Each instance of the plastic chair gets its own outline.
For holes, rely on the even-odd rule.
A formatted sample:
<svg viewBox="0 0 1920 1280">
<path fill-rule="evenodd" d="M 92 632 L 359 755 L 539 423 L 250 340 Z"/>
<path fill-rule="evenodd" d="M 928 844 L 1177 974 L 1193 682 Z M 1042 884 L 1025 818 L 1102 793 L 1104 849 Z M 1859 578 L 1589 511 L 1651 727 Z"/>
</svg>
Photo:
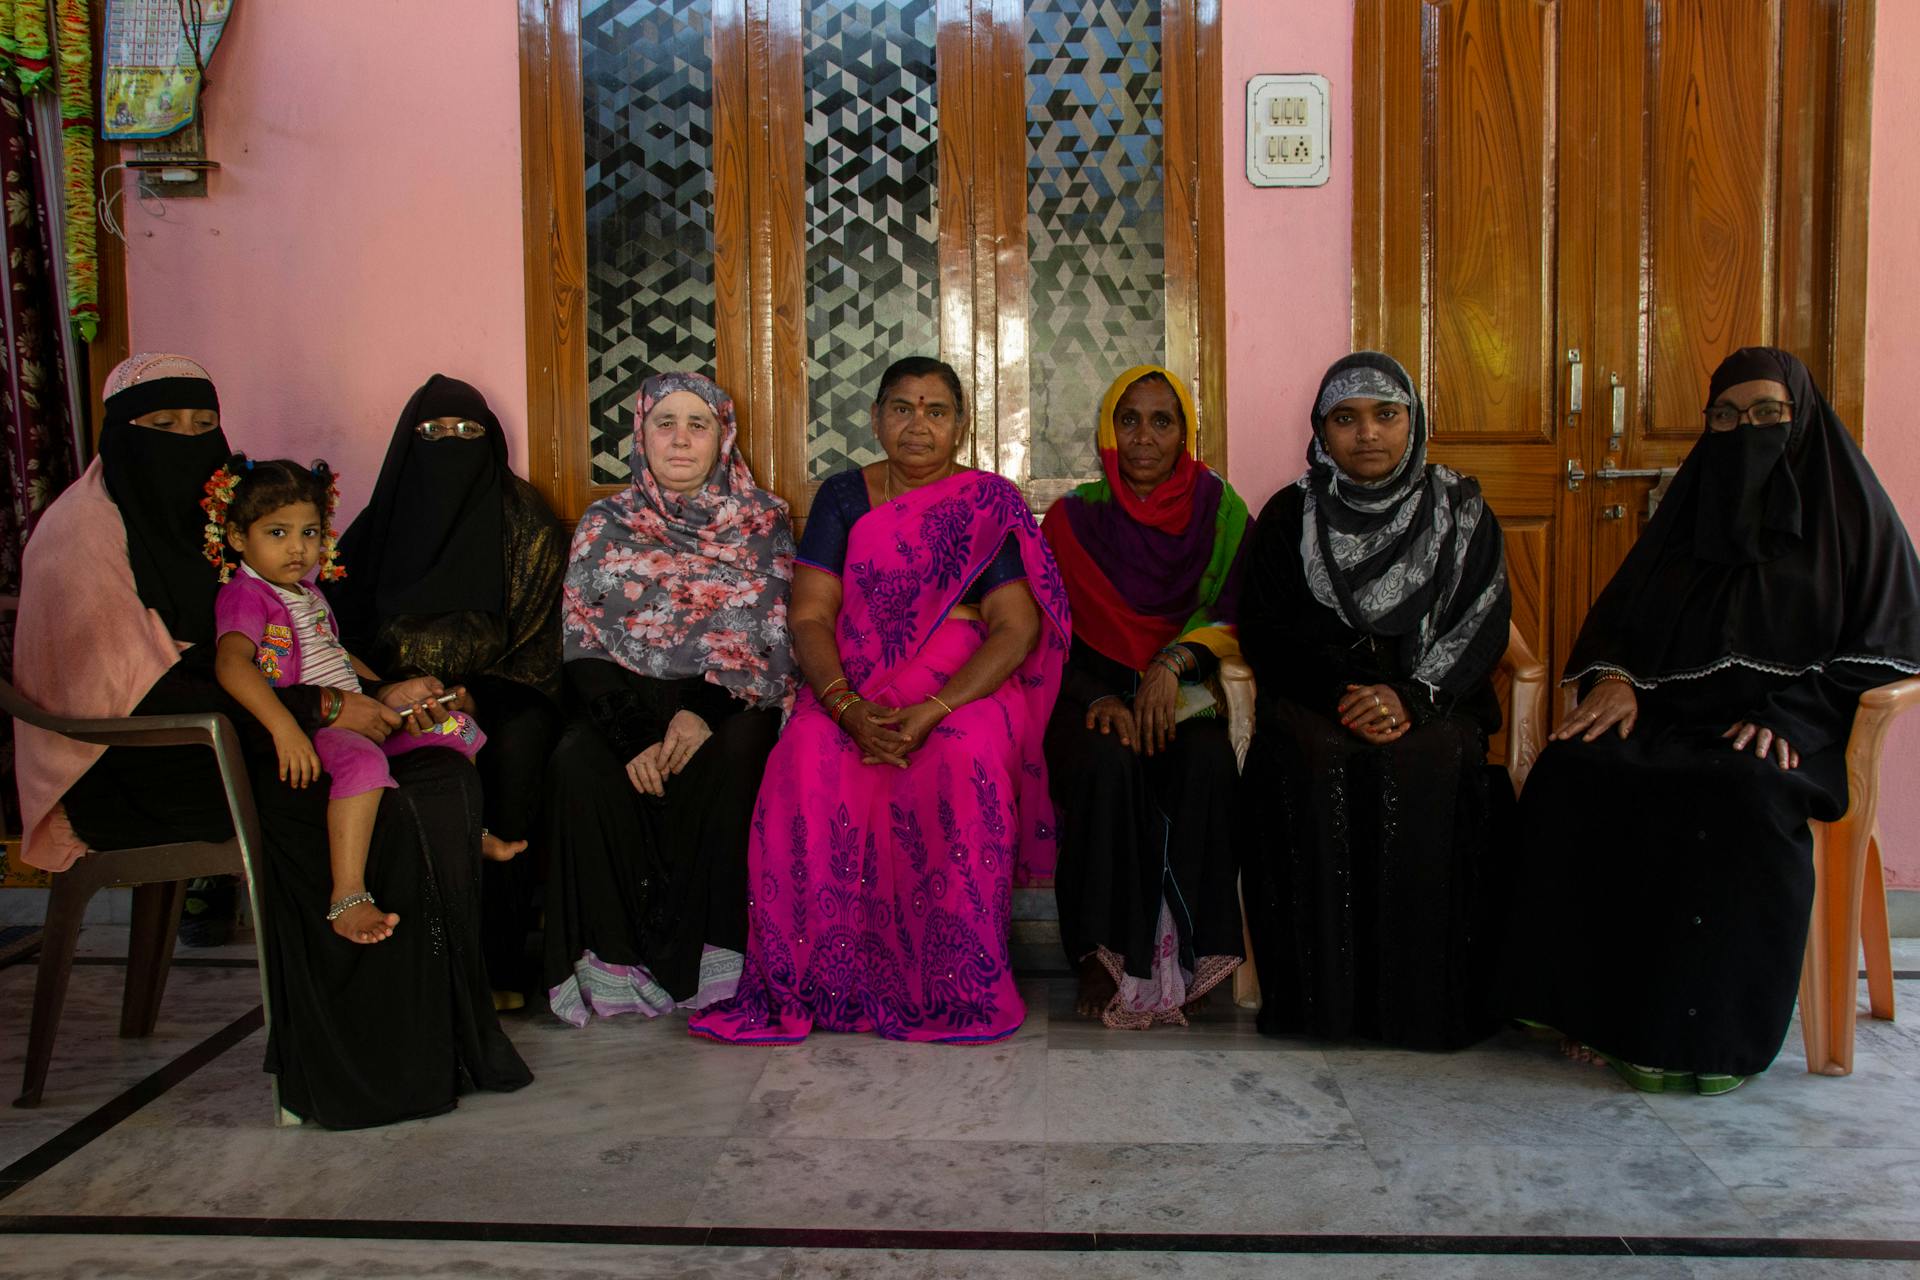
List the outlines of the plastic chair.
<svg viewBox="0 0 1920 1280">
<path fill-rule="evenodd" d="M 53 877 L 35 987 L 22 1092 L 14 1106 L 35 1107 L 42 1099 L 85 907 L 98 890 L 109 887 L 133 887 L 134 903 L 120 1030 L 122 1037 L 141 1038 L 154 1031 L 169 969 L 186 879 L 240 873 L 247 883 L 259 962 L 262 1006 L 270 1018 L 265 947 L 265 921 L 258 895 L 257 856 L 261 839 L 256 810 L 233 726 L 222 714 L 136 716 L 117 719 L 75 719 L 49 714 L 5 681 L 0 681 L 0 708 L 16 720 L 74 740 L 104 746 L 206 745 L 214 752 L 235 834 L 219 843 L 178 843 L 111 851 L 91 851 Z M 274 1115 L 281 1120 L 277 1077 L 272 1082 Z"/>
<path fill-rule="evenodd" d="M 1853 1066 L 1858 976 L 1856 965 L 1864 944 L 1871 1017 L 1884 1020 L 1894 1019 L 1894 995 L 1885 887 L 1876 826 L 1882 748 L 1893 719 L 1920 701 L 1920 676 L 1871 689 L 1861 696 L 1846 750 L 1849 810 L 1834 823 L 1811 821 L 1815 890 L 1800 987 L 1800 1010 L 1808 1072 L 1833 1076 L 1849 1075 Z"/>
<path fill-rule="evenodd" d="M 1519 793 L 1545 741 L 1545 713 L 1548 696 L 1548 674 L 1544 665 L 1533 653 L 1516 626 L 1510 623 L 1508 646 L 1500 663 L 1509 678 L 1505 764 L 1515 793 Z M 1243 768 L 1254 728 L 1255 681 L 1250 666 L 1237 658 L 1221 663 L 1219 678 L 1228 714 L 1230 735 L 1239 765 Z M 1247 924 L 1242 887 L 1244 963 L 1234 971 L 1233 998 L 1242 1008 L 1259 1008 L 1260 990 L 1249 928 Z"/>
</svg>

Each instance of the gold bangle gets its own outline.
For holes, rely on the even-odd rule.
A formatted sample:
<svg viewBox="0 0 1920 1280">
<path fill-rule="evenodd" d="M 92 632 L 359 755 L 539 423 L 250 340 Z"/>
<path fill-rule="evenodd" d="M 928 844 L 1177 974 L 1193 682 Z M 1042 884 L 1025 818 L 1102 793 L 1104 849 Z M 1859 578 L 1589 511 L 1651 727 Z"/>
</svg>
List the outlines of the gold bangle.
<svg viewBox="0 0 1920 1280">
<path fill-rule="evenodd" d="M 928 694 L 929 699 L 935 702 L 943 708 L 948 715 L 954 714 L 954 708 L 936 694 Z"/>
<path fill-rule="evenodd" d="M 849 701 L 843 701 L 838 704 L 833 713 L 833 717 L 836 727 L 840 726 L 844 712 L 852 706 L 862 704 L 865 700 L 856 695 Z"/>
<path fill-rule="evenodd" d="M 836 685 L 850 685 L 848 678 L 843 675 L 831 682 L 817 695 L 822 702 L 833 693 Z"/>
</svg>

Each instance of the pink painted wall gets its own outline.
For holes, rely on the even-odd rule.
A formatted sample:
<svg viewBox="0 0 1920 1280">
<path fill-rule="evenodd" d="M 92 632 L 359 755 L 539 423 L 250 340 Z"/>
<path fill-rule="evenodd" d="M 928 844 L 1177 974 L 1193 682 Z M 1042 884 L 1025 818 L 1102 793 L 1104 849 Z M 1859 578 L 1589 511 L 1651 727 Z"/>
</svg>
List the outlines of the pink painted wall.
<svg viewBox="0 0 1920 1280">
<path fill-rule="evenodd" d="M 1910 532 L 1920 535 L 1920 439 L 1912 406 L 1920 378 L 1920 359 L 1913 346 L 1920 333 L 1920 298 L 1913 294 L 1913 282 L 1920 279 L 1920 239 L 1914 232 L 1914 217 L 1920 209 L 1920 146 L 1913 141 L 1912 122 L 1920 113 L 1920 4 L 1883 2 L 1877 5 L 1870 193 L 1866 403 L 1863 441 L 1870 461 L 1901 511 Z M 1913 785 L 1920 772 L 1920 720 L 1910 716 L 1893 730 L 1884 760 L 1879 819 L 1883 860 L 1890 885 L 1920 890 L 1920 789 Z"/>
<path fill-rule="evenodd" d="M 1327 364 L 1351 351 L 1351 268 L 1352 152 L 1350 83 L 1353 29 L 1351 5 L 1325 0 L 1253 0 L 1222 5 L 1225 185 L 1228 436 L 1229 469 L 1233 485 L 1256 512 L 1273 492 L 1303 472 L 1312 398 Z M 1332 95 L 1333 170 L 1328 184 L 1315 188 L 1255 188 L 1245 175 L 1246 82 L 1262 73 L 1316 73 L 1329 79 Z"/>
<path fill-rule="evenodd" d="M 377 23 L 366 5 L 275 1 L 240 5 L 212 65 L 207 107 L 209 156 L 221 164 L 206 199 L 169 200 L 162 218 L 129 201 L 125 212 L 133 348 L 178 351 L 201 358 L 218 382 L 229 439 L 256 456 L 327 457 L 340 473 L 344 512 L 357 511 L 370 491 L 396 420 L 410 393 L 436 370 L 471 381 L 483 391 L 507 428 L 511 456 L 524 469 L 527 386 L 524 341 L 517 23 L 515 5 L 471 0 L 415 0 L 378 6 Z"/>
</svg>

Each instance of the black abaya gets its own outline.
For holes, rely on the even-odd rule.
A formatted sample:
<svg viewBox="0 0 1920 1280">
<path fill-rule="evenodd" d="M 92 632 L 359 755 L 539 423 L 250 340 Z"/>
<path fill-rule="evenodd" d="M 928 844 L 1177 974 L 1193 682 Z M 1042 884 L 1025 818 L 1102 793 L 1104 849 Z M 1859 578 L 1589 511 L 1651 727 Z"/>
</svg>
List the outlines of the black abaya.
<svg viewBox="0 0 1920 1280">
<path fill-rule="evenodd" d="M 1518 881 L 1509 933 L 1503 1008 L 1627 1061 L 1676 1071 L 1745 1075 L 1765 1070 L 1779 1051 L 1794 1008 L 1814 885 L 1808 818 L 1835 819 L 1846 808 L 1845 740 L 1802 753 L 1800 768 L 1788 771 L 1749 752 L 1734 752 L 1720 735 L 1752 699 L 1790 688 L 1794 681 L 1735 668 L 1640 694 L 1640 720 L 1628 737 L 1551 743 L 1528 777 L 1519 820 L 1526 857 Z"/>
<path fill-rule="evenodd" d="M 1249 553 L 1241 616 L 1242 650 L 1255 672 L 1258 691 L 1256 730 L 1241 781 L 1240 813 L 1243 886 L 1263 1001 L 1258 1024 L 1262 1033 L 1367 1038 L 1409 1048 L 1444 1049 L 1470 1044 L 1492 1031 L 1493 939 L 1504 822 L 1512 792 L 1502 770 L 1486 765 L 1487 734 L 1499 725 L 1500 711 L 1489 678 L 1500 654 L 1474 645 L 1451 674 L 1460 696 L 1413 682 L 1406 645 L 1356 630 L 1315 599 L 1307 584 L 1300 551 L 1304 490 L 1292 486 L 1276 495 L 1261 514 Z M 1412 719 L 1413 729 L 1387 746 L 1367 743 L 1339 724 L 1336 709 L 1349 684 L 1395 687 Z M 1504 601 L 1487 625 L 1506 635 Z"/>
<path fill-rule="evenodd" d="M 1792 421 L 1764 426 L 1745 422 L 1703 435 L 1674 478 L 1666 498 L 1589 613 L 1569 659 L 1568 680 L 1624 680 L 1635 692 L 1639 716 L 1628 737 L 1553 743 L 1533 768 L 1523 800 L 1524 870 L 1513 905 L 1506 1012 L 1548 1024 L 1610 1056 L 1666 1071 L 1744 1076 L 1766 1069 L 1781 1046 L 1794 1005 L 1814 884 L 1808 818 L 1834 819 L 1848 806 L 1844 751 L 1860 693 L 1920 670 L 1920 564 L 1890 498 L 1799 358 L 1772 348 L 1744 348 L 1721 362 L 1707 394 L 1712 405 L 1746 382 L 1779 381 L 1791 401 Z M 1732 748 L 1722 735 L 1737 722 L 1768 729 L 1801 757 L 1795 770 Z M 1585 704 L 1568 721 L 1581 728 Z"/>
<path fill-rule="evenodd" d="M 266 1068 L 281 1075 L 282 1104 L 295 1114 L 336 1129 L 373 1126 L 446 1111 L 468 1087 L 510 1091 L 531 1082 L 531 1074 L 498 1026 L 477 946 L 479 805 L 477 777 L 456 752 L 424 748 L 389 762 L 398 786 L 384 794 L 366 869 L 366 884 L 382 907 L 401 917 L 392 937 L 376 945 L 355 944 L 337 935 L 324 917 L 332 886 L 326 823 L 327 783 L 296 790 L 278 780 L 270 743 L 198 663 L 183 662 L 163 675 L 134 711 L 136 715 L 221 710 L 239 726 L 262 830 L 261 896 L 272 1013 Z M 170 839 L 224 839 L 231 831 L 216 768 L 204 748 L 110 748 L 65 797 L 74 831 L 96 848 L 130 847 Z"/>
</svg>

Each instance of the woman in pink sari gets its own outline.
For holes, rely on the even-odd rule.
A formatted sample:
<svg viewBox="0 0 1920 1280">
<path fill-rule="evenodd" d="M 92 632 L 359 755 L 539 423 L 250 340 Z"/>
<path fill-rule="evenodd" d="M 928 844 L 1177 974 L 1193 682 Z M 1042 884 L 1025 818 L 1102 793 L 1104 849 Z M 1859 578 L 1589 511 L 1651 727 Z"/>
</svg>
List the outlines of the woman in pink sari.
<svg viewBox="0 0 1920 1280">
<path fill-rule="evenodd" d="M 815 1027 L 915 1041 L 982 1043 L 1011 1035 L 1025 1018 L 1007 955 L 1011 889 L 1053 869 L 1055 832 L 1041 742 L 1070 640 L 1067 599 L 1056 567 L 1019 490 L 1005 479 L 955 463 L 967 421 L 958 376 L 942 362 L 912 357 L 887 369 L 872 413 L 885 460 L 828 479 L 816 499 L 799 547 L 789 622 L 805 689 L 769 761 L 755 809 L 749 847 L 749 940 L 737 996 L 691 1020 L 694 1034 L 752 1045 L 795 1043 Z"/>
</svg>

